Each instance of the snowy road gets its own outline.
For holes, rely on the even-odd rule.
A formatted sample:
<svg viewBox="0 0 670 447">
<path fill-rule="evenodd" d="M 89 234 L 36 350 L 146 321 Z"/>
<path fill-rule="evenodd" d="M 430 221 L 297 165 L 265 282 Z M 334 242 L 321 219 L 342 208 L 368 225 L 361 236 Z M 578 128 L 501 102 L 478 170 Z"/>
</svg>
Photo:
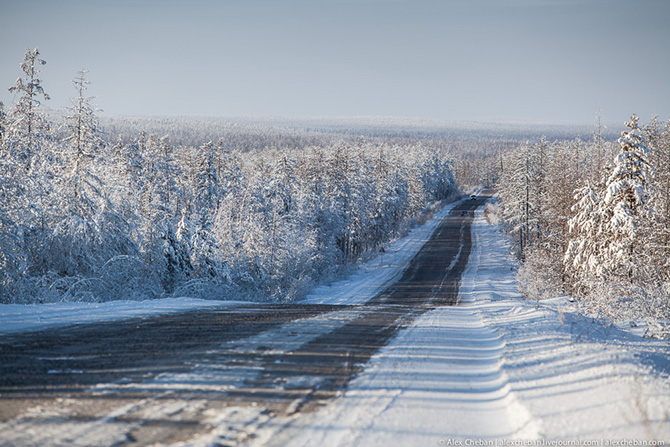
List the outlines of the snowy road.
<svg viewBox="0 0 670 447">
<path fill-rule="evenodd" d="M 374 295 L 364 292 L 343 300 L 355 304 L 343 305 L 334 286 L 332 304 L 320 304 L 313 298 L 294 306 L 250 305 L 75 326 L 5 336 L 0 344 L 0 445 L 45 446 L 51 445 L 122 446 L 162 445 L 201 440 L 214 439 L 220 445 L 259 441 L 260 433 L 269 433 L 274 422 L 313 413 L 344 392 L 350 380 L 361 373 L 370 359 L 402 328 L 410 326 L 415 319 L 437 307 L 456 303 L 459 282 L 471 249 L 470 225 L 474 210 L 483 200 L 461 202 L 443 212 L 432 236 L 399 274 L 389 275 L 387 287 Z"/>
<path fill-rule="evenodd" d="M 29 333 L 30 322 L 7 311 L 5 319 L 13 322 L 0 342 L 0 446 L 162 446 L 166 447 L 257 446 L 335 446 L 556 445 L 557 439 L 590 446 L 670 445 L 670 346 L 667 340 L 650 340 L 581 316 L 566 297 L 539 302 L 521 300 L 506 240 L 480 211 L 462 217 L 460 209 L 478 205 L 467 200 L 440 212 L 435 219 L 388 249 L 384 264 L 375 259 L 346 280 L 318 289 L 301 303 L 289 307 L 241 305 L 154 316 L 101 323 Z M 66 318 L 52 313 L 46 324 L 59 324 Z"/>
</svg>

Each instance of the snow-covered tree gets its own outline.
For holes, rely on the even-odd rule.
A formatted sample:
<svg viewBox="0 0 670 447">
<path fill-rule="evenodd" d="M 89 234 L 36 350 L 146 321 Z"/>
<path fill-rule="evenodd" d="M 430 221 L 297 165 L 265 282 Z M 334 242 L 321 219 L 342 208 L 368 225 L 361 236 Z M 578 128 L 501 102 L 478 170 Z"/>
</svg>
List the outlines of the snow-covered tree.
<svg viewBox="0 0 670 447">
<path fill-rule="evenodd" d="M 645 254 L 645 241 L 651 226 L 650 189 L 650 180 L 654 172 L 649 162 L 649 151 L 644 144 L 638 124 L 638 119 L 634 114 L 629 122 L 625 123 L 630 130 L 622 132 L 619 142 L 621 149 L 614 161 L 613 167 L 605 181 L 600 210 L 602 221 L 601 230 L 604 244 L 603 273 L 632 281 L 642 274 Z"/>
<path fill-rule="evenodd" d="M 65 139 L 66 150 L 61 156 L 62 165 L 58 180 L 62 185 L 62 202 L 65 206 L 64 213 L 68 217 L 74 214 L 84 219 L 88 219 L 97 212 L 104 194 L 103 187 L 103 182 L 94 171 L 104 164 L 104 160 L 95 159 L 102 156 L 97 150 L 104 145 L 99 132 L 98 120 L 95 116 L 96 109 L 91 103 L 92 98 L 84 96 L 89 83 L 86 79 L 86 71 L 81 69 L 73 82 L 76 94 L 71 100 L 72 106 L 68 108 L 68 114 L 66 118 L 69 134 Z"/>
<path fill-rule="evenodd" d="M 28 167 L 31 162 L 33 152 L 39 150 L 40 142 L 48 131 L 48 124 L 44 115 L 41 110 L 41 100 L 50 100 L 49 96 L 41 85 L 42 81 L 39 76 L 40 72 L 39 67 L 47 62 L 40 58 L 40 51 L 36 48 L 32 50 L 28 49 L 20 66 L 24 77 L 19 77 L 14 85 L 8 90 L 18 96 L 10 116 L 10 148 L 12 155 L 16 157 Z"/>
<path fill-rule="evenodd" d="M 600 192 L 588 181 L 584 186 L 575 190 L 574 199 L 575 203 L 572 208 L 573 216 L 568 222 L 570 239 L 564 258 L 564 263 L 569 274 L 574 275 L 573 283 L 577 283 L 592 276 L 597 278 L 602 276 L 604 250 L 601 235 L 602 217 L 600 213 Z"/>
<path fill-rule="evenodd" d="M 201 218 L 209 220 L 211 215 L 216 211 L 220 198 L 220 194 L 219 164 L 217 158 L 216 148 L 212 142 L 209 142 L 200 147 L 200 152 L 197 156 L 197 163 L 195 167 L 194 178 L 194 205 L 195 211 L 201 215 Z"/>
<path fill-rule="evenodd" d="M 543 186 L 539 180 L 541 175 L 538 159 L 538 152 L 530 143 L 521 146 L 516 150 L 507 154 L 504 158 L 504 167 L 498 187 L 500 196 L 503 206 L 503 214 L 518 245 L 518 256 L 523 259 L 524 251 L 539 234 L 539 222 L 541 203 L 540 191 Z"/>
<path fill-rule="evenodd" d="M 90 156 L 103 143 L 100 137 L 99 122 L 94 113 L 99 111 L 92 103 L 93 97 L 86 97 L 85 93 L 90 83 L 86 78 L 87 70 L 81 69 L 73 81 L 76 93 L 75 97 L 71 98 L 72 105 L 68 109 L 67 121 L 70 134 L 65 140 L 80 154 Z"/>
<path fill-rule="evenodd" d="M 0 205 L 0 303 L 11 303 L 16 302 L 17 298 L 20 300 L 23 292 L 22 288 L 27 278 L 27 259 L 23 247 L 22 229 L 13 221 L 4 208 Z"/>
<path fill-rule="evenodd" d="M 295 223 L 293 219 L 297 206 L 295 197 L 299 186 L 295 174 L 295 161 L 290 159 L 285 155 L 281 155 L 274 165 L 264 194 L 268 204 L 265 219 L 269 235 L 269 264 L 278 269 L 283 263 L 279 260 L 293 249 L 287 245 L 286 234 Z"/>
<path fill-rule="evenodd" d="M 172 224 L 168 218 L 164 218 L 161 223 L 160 228 L 160 250 L 163 256 L 156 259 L 158 270 L 164 290 L 168 293 L 173 292 L 175 288 L 189 277 L 192 269 L 189 247 L 183 239 L 179 238 L 175 232 Z"/>
<path fill-rule="evenodd" d="M 652 203 L 653 215 L 651 233 L 648 245 L 656 278 L 666 282 L 670 282 L 670 119 L 662 127 L 655 116 L 649 125 L 644 130 L 646 141 L 651 153 L 649 159 L 655 170 L 655 174 L 652 179 Z"/>
<path fill-rule="evenodd" d="M 4 103 L 0 100 L 0 151 L 4 151 L 4 146 L 6 142 L 8 132 L 8 128 L 7 115 L 5 109 Z"/>
</svg>

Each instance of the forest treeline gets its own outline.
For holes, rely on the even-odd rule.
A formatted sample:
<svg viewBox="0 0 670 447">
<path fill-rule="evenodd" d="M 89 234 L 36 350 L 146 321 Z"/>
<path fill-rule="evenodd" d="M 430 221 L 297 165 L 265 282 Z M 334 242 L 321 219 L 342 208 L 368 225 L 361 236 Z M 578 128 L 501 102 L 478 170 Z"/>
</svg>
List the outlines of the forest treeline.
<svg viewBox="0 0 670 447">
<path fill-rule="evenodd" d="M 444 150 L 417 143 L 395 144 L 362 141 L 297 144 L 305 140 L 289 137 L 292 147 L 282 147 L 282 143 L 256 150 L 231 150 L 224 139 L 195 146 L 172 144 L 169 136 L 143 132 L 107 142 L 100 127 L 96 109 L 86 91 L 89 84 L 84 70 L 75 77 L 72 102 L 59 127 L 45 114 L 42 102 L 50 98 L 42 86 L 39 67 L 45 63 L 36 49 L 27 51 L 21 67 L 23 74 L 10 89 L 17 98 L 9 108 L 0 104 L 0 303 L 23 303 L 67 300 L 98 301 L 186 295 L 207 298 L 261 300 L 284 302 L 292 301 L 315 283 L 332 276 L 367 253 L 374 253 L 405 230 L 429 208 L 458 194 L 451 160 Z"/>
<path fill-rule="evenodd" d="M 612 322 L 625 319 L 647 322 L 649 335 L 670 336 L 667 323 L 670 318 L 670 121 L 664 124 L 654 117 L 648 125 L 640 125 L 638 117 L 634 116 L 626 124 L 617 142 L 606 142 L 596 130 L 592 143 L 575 140 L 549 143 L 545 138 L 534 144 L 524 144 L 503 155 L 501 176 L 498 187 L 503 219 L 521 263 L 519 279 L 525 295 L 534 299 L 565 295 L 577 297 L 583 310 Z"/>
</svg>

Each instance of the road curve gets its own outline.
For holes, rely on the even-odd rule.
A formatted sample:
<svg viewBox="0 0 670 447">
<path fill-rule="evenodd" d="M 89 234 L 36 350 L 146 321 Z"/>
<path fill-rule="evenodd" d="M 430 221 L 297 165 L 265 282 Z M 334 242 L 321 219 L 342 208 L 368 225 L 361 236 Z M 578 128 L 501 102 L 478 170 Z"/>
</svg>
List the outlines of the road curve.
<svg viewBox="0 0 670 447">
<path fill-rule="evenodd" d="M 270 419 L 274 414 L 295 415 L 318 408 L 340 393 L 371 357 L 400 329 L 408 325 L 419 315 L 437 306 L 456 304 L 460 277 L 466 265 L 471 246 L 470 229 L 474 209 L 483 203 L 486 197 L 458 203 L 411 262 L 399 280 L 361 306 L 295 305 L 250 305 L 243 308 L 197 311 L 146 318 L 76 326 L 8 336 L 0 340 L 0 445 L 64 445 L 58 430 L 46 427 L 83 426 L 108 426 L 113 422 L 114 430 L 103 430 L 95 445 L 136 446 L 183 441 L 213 429 L 204 415 L 230 407 L 246 406 L 264 409 L 259 413 Z M 158 411 L 168 403 L 182 410 L 172 413 Z M 61 430 L 65 438 L 76 436 L 72 430 Z M 40 408 L 47 419 L 42 420 L 34 408 Z"/>
</svg>

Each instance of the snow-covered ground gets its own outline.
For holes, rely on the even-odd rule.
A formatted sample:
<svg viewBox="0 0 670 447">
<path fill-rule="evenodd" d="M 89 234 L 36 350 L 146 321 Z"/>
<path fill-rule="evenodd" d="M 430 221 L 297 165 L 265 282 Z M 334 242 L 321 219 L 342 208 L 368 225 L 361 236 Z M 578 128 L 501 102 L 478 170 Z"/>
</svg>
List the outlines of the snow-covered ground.
<svg viewBox="0 0 670 447">
<path fill-rule="evenodd" d="M 204 414 L 213 431 L 191 440 L 170 445 L 200 447 L 213 445 L 332 446 L 454 445 L 466 439 L 474 440 L 469 445 L 533 445 L 508 443 L 512 440 L 541 440 L 581 440 L 581 445 L 654 445 L 655 440 L 670 443 L 670 346 L 668 341 L 648 340 L 578 315 L 566 298 L 537 303 L 520 299 L 508 245 L 496 227 L 487 223 L 479 209 L 473 225 L 473 247 L 460 291 L 461 306 L 434 309 L 419 317 L 373 357 L 344 393 L 316 412 L 272 417 L 260 405 L 208 409 Z M 353 304 L 364 301 L 394 278 L 433 231 L 441 217 L 452 209 L 448 207 L 427 224 L 414 229 L 408 237 L 390 246 L 383 260 L 373 259 L 348 279 L 317 290 L 304 301 L 315 303 Z M 206 391 L 224 389 L 240 378 L 223 376 L 211 368 L 195 367 L 189 376 L 168 373 L 141 384 L 112 384 L 91 389 L 95 393 L 114 393 L 114 387 L 136 386 L 165 390 L 165 395 L 115 410 L 119 414 L 143 414 L 154 419 L 165 413 L 194 414 L 207 404 L 205 397 L 188 400 L 169 400 L 169 391 L 185 384 Z M 109 440 L 123 440 L 131 421 L 109 418 L 95 421 L 73 421 L 62 437 L 80 429 L 79 445 L 110 445 Z M 295 330 L 295 325 L 314 327 L 317 335 L 340 320 L 326 321 L 327 314 L 291 323 L 273 335 L 280 338 L 285 331 L 291 344 L 309 340 L 312 332 Z M 55 413 L 38 425 L 45 439 L 54 440 L 63 429 L 65 407 L 49 409 Z M 19 439 L 35 427 L 35 418 L 10 421 L 1 427 L 6 439 Z M 51 317 L 61 325 L 69 314 L 80 322 L 85 321 L 85 305 L 62 305 L 62 312 Z M 0 321 L 13 319 L 17 331 L 32 319 L 7 312 Z M 169 302 L 146 303 L 147 308 L 165 305 L 164 311 L 174 311 Z M 247 342 L 268 345 L 262 333 Z M 193 305 L 219 306 L 223 303 L 193 301 Z M 143 314 L 141 308 L 125 311 L 129 317 Z M 351 308 L 336 312 L 346 322 Z M 305 340 L 288 337 L 298 332 L 306 332 Z M 111 310 L 115 303 L 88 306 Z M 631 442 L 627 444 L 606 442 L 624 439 Z M 32 306 L 36 311 L 49 306 Z"/>
<path fill-rule="evenodd" d="M 667 341 L 647 340 L 600 324 L 575 313 L 567 300 L 560 299 L 539 303 L 520 300 L 507 242 L 496 227 L 487 223 L 480 209 L 473 225 L 473 250 L 462 281 L 460 306 L 441 308 L 427 313 L 398 335 L 370 361 L 364 373 L 353 381 L 343 396 L 316 413 L 289 420 L 279 429 L 275 420 L 265 436 L 258 436 L 259 445 L 306 446 L 364 446 L 457 445 L 458 440 L 479 440 L 490 445 L 504 445 L 503 440 L 578 440 L 583 445 L 627 445 L 608 441 L 622 441 L 670 442 L 670 384 L 667 379 L 670 357 Z"/>
<path fill-rule="evenodd" d="M 380 292 L 389 284 L 399 279 L 414 256 L 430 238 L 444 217 L 448 215 L 459 202 L 455 202 L 443 208 L 424 224 L 415 226 L 404 238 L 396 240 L 386 249 L 384 254 L 363 264 L 354 272 L 346 278 L 331 284 L 315 288 L 301 303 L 312 304 L 353 305 L 364 304 Z"/>
</svg>

